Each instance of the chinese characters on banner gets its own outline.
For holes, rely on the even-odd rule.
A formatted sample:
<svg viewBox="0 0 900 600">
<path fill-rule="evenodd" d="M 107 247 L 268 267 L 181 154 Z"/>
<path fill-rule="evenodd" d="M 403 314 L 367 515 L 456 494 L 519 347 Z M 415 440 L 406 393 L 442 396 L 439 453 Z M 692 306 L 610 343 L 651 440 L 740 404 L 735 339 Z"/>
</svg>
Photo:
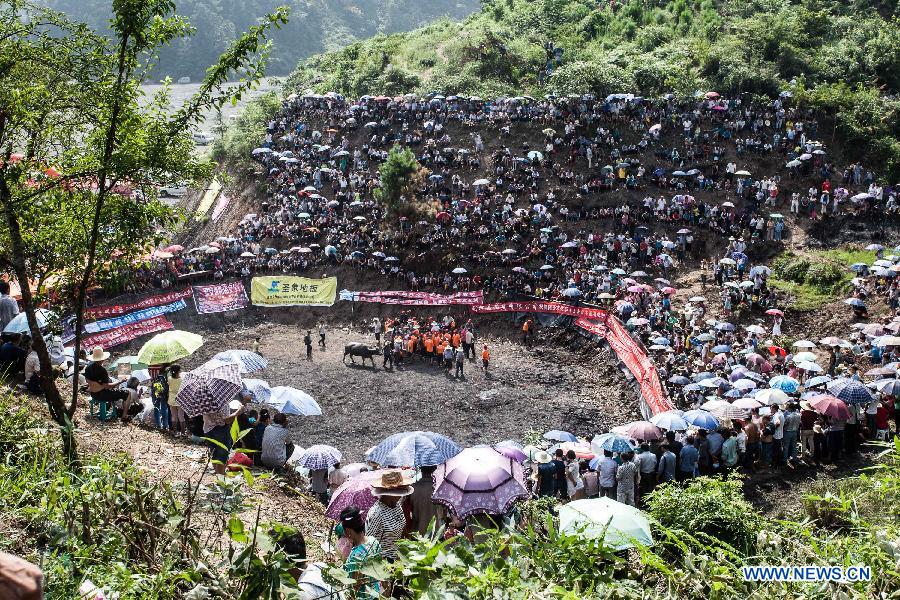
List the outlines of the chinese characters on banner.
<svg viewBox="0 0 900 600">
<path fill-rule="evenodd" d="M 152 318 L 122 326 L 118 328 L 87 336 L 82 339 L 82 347 L 88 349 L 98 346 L 109 348 L 122 344 L 144 335 L 175 328 L 165 315 L 161 315 Z"/>
<path fill-rule="evenodd" d="M 293 276 L 264 276 L 251 279 L 251 300 L 253 305 L 273 307 L 280 306 L 330 306 L 334 304 L 337 292 L 337 278 L 312 279 Z"/>
<path fill-rule="evenodd" d="M 554 302 L 527 301 L 523 302 L 505 302 L 470 306 L 471 312 L 481 314 L 507 312 L 537 312 L 576 317 L 575 325 L 592 333 L 603 337 L 636 380 L 640 388 L 642 396 L 652 412 L 656 414 L 674 408 L 666 396 L 655 365 L 618 319 L 605 310 L 571 305 Z"/>
<path fill-rule="evenodd" d="M 206 314 L 224 312 L 242 309 L 249 305 L 249 300 L 242 281 L 233 282 L 214 285 L 198 286 L 193 287 L 196 310 L 198 314 Z"/>
<path fill-rule="evenodd" d="M 135 303 L 118 305 L 109 305 L 90 307 L 85 309 L 84 316 L 85 320 L 101 319 L 109 316 L 120 315 L 136 310 L 168 304 L 190 297 L 192 294 L 191 287 L 184 288 L 186 289 L 173 291 L 163 294 L 147 297 Z"/>
<path fill-rule="evenodd" d="M 399 291 L 357 291 L 341 290 L 340 299 L 345 301 L 379 303 L 386 304 L 434 306 L 483 304 L 483 294 L 481 290 L 466 292 L 458 292 L 451 295 L 447 295 L 425 292 Z"/>
</svg>

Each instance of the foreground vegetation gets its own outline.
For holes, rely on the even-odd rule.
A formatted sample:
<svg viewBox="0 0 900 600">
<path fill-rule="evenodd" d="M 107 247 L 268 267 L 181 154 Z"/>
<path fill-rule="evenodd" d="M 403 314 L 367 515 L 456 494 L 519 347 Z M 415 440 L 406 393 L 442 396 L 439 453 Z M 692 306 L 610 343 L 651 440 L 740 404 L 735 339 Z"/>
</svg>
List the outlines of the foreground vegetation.
<svg viewBox="0 0 900 600">
<path fill-rule="evenodd" d="M 876 596 L 894 594 L 900 587 L 900 441 L 884 452 L 877 466 L 860 475 L 818 488 L 816 496 L 795 499 L 807 518 L 798 522 L 774 521 L 760 514 L 743 498 L 740 479 L 697 479 L 685 487 L 664 485 L 650 498 L 648 514 L 654 519 L 655 546 L 618 554 L 599 542 L 561 534 L 551 514 L 552 501 L 532 501 L 521 507 L 522 525 L 516 529 L 491 533 L 475 544 L 417 539 L 401 542 L 401 559 L 393 565 L 371 563 L 365 572 L 402 580 L 416 598 L 636 598 L 655 597 L 704 598 Z M 253 506 L 243 500 L 242 487 L 255 484 L 251 475 L 235 476 L 218 484 L 211 495 L 198 494 L 196 483 L 178 490 L 165 483 L 152 485 L 127 456 L 82 455 L 80 468 L 73 468 L 29 402 L 7 395 L 0 398 L 0 549 L 20 554 L 43 567 L 50 599 L 72 598 L 85 579 L 122 599 L 279 598 L 297 591 L 290 569 L 295 565 L 281 542 L 295 531 L 278 522 L 245 526 L 241 513 L 252 523 Z M 873 578 L 870 582 L 851 584 L 756 584 L 742 581 L 741 565 L 869 565 Z M 339 568 L 329 568 L 325 576 L 341 589 L 349 584 Z"/>
<path fill-rule="evenodd" d="M 407 92 L 481 95 L 485 97 L 531 95 L 633 92 L 653 96 L 669 93 L 687 97 L 698 91 L 715 90 L 732 97 L 742 94 L 774 96 L 789 87 L 797 100 L 817 109 L 850 144 L 861 144 L 868 158 L 885 168 L 893 180 L 900 175 L 900 35 L 898 4 L 866 0 L 845 1 L 831 0 L 665 0 L 608 3 L 591 0 L 483 0 L 482 10 L 463 22 L 440 21 L 411 33 L 376 37 L 306 61 L 294 72 L 288 84 L 298 91 L 311 87 L 321 92 L 332 90 L 354 97 L 366 94 L 396 95 Z M 542 82 L 537 75 L 548 59 L 544 45 L 550 41 L 564 52 L 551 77 Z"/>
</svg>

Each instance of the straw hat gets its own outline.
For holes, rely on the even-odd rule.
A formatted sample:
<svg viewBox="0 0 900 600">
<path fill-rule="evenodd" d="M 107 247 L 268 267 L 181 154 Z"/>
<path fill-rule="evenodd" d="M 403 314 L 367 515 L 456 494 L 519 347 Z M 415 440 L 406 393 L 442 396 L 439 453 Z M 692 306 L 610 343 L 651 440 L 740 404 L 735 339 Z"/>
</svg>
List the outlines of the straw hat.
<svg viewBox="0 0 900 600">
<path fill-rule="evenodd" d="M 541 450 L 534 454 L 534 462 L 541 464 L 545 464 L 551 462 L 552 458 L 551 458 L 550 454 L 545 451 Z"/>
<path fill-rule="evenodd" d="M 96 346 L 93 350 L 90 358 L 92 362 L 98 362 L 106 360 L 110 357 L 110 353 L 104 351 L 104 349 L 100 346 Z"/>
<path fill-rule="evenodd" d="M 393 470 L 381 472 L 381 478 L 371 483 L 372 490 L 372 494 L 377 497 L 387 496 L 402 497 L 410 495 L 414 492 L 411 486 L 413 479 L 404 475 L 401 471 Z"/>
</svg>

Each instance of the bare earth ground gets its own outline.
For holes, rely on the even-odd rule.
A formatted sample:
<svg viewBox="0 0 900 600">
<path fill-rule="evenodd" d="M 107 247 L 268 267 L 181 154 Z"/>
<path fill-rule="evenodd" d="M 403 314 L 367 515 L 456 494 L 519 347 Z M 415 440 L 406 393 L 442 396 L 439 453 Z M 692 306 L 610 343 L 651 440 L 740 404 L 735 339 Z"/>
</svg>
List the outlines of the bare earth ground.
<svg viewBox="0 0 900 600">
<path fill-rule="evenodd" d="M 346 462 L 361 461 L 366 450 L 394 432 L 428 429 L 448 436 L 465 446 L 521 438 L 533 430 L 564 429 L 580 435 L 607 431 L 611 426 L 639 418 L 634 393 L 622 394 L 624 378 L 609 357 L 598 357 L 599 349 L 591 343 L 579 351 L 541 343 L 529 350 L 519 344 L 495 338 L 482 339 L 491 349 L 491 365 L 487 374 L 482 372 L 479 361 L 466 362 L 464 379 L 456 379 L 437 366 L 417 359 L 413 362 L 386 371 L 379 356 L 374 367 L 356 358 L 356 365 L 342 363 L 344 343 L 359 341 L 375 344 L 373 335 L 342 328 L 328 330 L 325 351 L 317 348 L 318 334 L 313 330 L 314 345 L 312 361 L 306 359 L 303 338 L 306 329 L 268 323 L 248 328 L 208 334 L 203 349 L 184 363 L 192 368 L 223 349 L 250 347 L 256 334 L 261 337 L 260 351 L 269 361 L 268 369 L 256 375 L 274 385 L 291 385 L 309 393 L 321 404 L 323 417 L 292 417 L 289 423 L 298 444 L 304 447 L 319 443 L 335 446 L 345 454 Z"/>
</svg>

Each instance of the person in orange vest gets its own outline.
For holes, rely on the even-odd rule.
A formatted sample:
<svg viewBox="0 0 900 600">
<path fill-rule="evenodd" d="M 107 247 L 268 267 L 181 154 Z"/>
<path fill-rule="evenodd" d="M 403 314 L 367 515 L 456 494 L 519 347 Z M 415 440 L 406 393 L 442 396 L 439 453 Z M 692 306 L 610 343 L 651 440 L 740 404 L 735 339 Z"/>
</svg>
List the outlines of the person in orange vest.
<svg viewBox="0 0 900 600">
<path fill-rule="evenodd" d="M 445 343 L 440 335 L 434 345 L 434 352 L 432 360 L 433 365 L 436 361 L 440 365 L 443 359 L 443 354 Z"/>
<path fill-rule="evenodd" d="M 488 347 L 489 346 L 485 344 L 481 355 L 482 359 L 483 370 L 485 373 L 488 369 L 489 364 L 490 354 Z"/>
<path fill-rule="evenodd" d="M 452 346 L 457 349 L 460 347 L 461 339 L 461 337 L 458 331 L 454 331 L 454 332 L 452 336 Z"/>
<path fill-rule="evenodd" d="M 525 322 L 522 327 L 523 339 L 523 344 L 530 346 L 531 335 L 532 331 L 533 324 L 533 320 L 529 318 Z"/>
<path fill-rule="evenodd" d="M 434 343 L 431 335 L 426 334 L 423 343 L 425 352 L 428 357 L 432 357 L 434 349 Z"/>
<path fill-rule="evenodd" d="M 415 335 L 411 335 L 407 343 L 407 349 L 409 356 L 411 362 L 413 358 L 415 353 L 416 342 L 417 340 Z"/>
</svg>

